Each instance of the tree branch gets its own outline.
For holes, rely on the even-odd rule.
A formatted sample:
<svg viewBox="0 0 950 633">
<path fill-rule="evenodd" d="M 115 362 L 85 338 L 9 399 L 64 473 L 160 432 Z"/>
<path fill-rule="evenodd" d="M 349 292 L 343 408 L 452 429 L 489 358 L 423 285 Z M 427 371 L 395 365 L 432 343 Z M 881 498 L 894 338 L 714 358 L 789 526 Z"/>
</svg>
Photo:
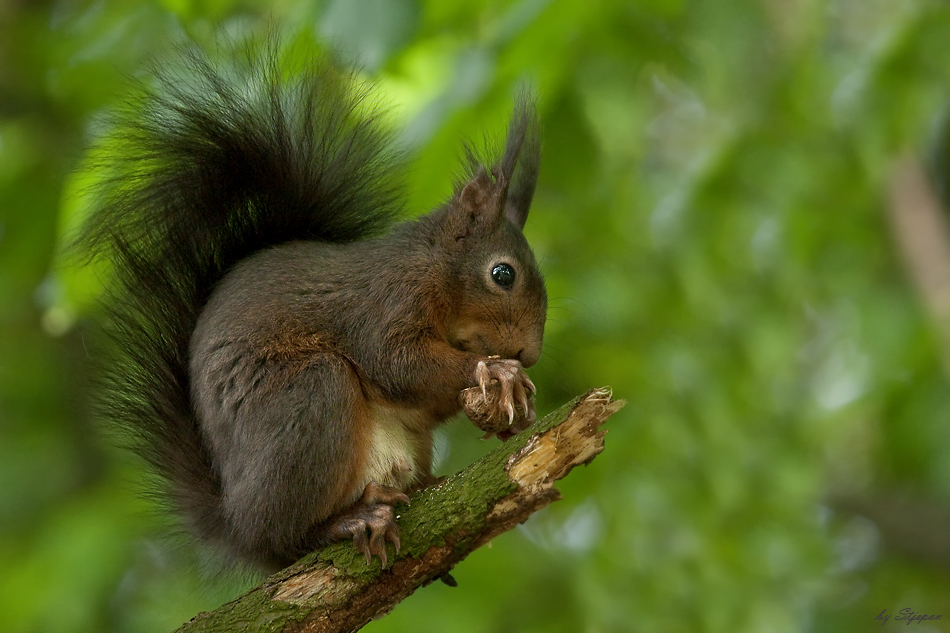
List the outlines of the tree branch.
<svg viewBox="0 0 950 633">
<path fill-rule="evenodd" d="M 533 513 L 561 497 L 553 483 L 567 475 L 576 465 L 588 463 L 603 450 L 603 422 L 626 403 L 613 400 L 609 388 L 595 389 L 566 404 L 465 469 L 433 487 L 424 489 L 411 496 L 411 505 L 398 516 L 403 538 L 401 551 L 396 555 L 390 544 L 388 569 L 383 570 L 377 557 L 369 566 L 350 542 L 338 543 L 311 554 L 270 578 L 241 597 L 211 612 L 202 613 L 178 629 L 178 633 L 239 631 L 301 633 L 357 631 L 373 618 L 383 615 L 418 588 L 443 576 L 475 549 L 527 519 Z"/>
<path fill-rule="evenodd" d="M 950 228 L 938 195 L 920 160 L 911 154 L 900 158 L 892 170 L 889 186 L 888 216 L 907 271 L 935 325 L 941 342 L 944 370 L 950 375 Z"/>
</svg>

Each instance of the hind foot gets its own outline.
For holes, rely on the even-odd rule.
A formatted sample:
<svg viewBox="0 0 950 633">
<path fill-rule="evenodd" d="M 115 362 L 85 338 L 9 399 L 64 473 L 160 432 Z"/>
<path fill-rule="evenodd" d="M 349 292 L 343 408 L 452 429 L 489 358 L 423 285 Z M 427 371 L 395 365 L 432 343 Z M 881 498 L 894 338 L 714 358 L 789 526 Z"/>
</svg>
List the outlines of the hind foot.
<svg viewBox="0 0 950 633">
<path fill-rule="evenodd" d="M 394 505 L 399 502 L 409 503 L 409 497 L 398 489 L 372 482 L 365 487 L 362 497 L 353 506 L 336 517 L 328 528 L 328 534 L 334 540 L 352 540 L 357 550 L 364 554 L 368 565 L 374 555 L 379 556 L 384 569 L 387 563 L 386 541 L 392 542 L 397 552 L 400 548 L 400 531 L 395 519 Z"/>
</svg>

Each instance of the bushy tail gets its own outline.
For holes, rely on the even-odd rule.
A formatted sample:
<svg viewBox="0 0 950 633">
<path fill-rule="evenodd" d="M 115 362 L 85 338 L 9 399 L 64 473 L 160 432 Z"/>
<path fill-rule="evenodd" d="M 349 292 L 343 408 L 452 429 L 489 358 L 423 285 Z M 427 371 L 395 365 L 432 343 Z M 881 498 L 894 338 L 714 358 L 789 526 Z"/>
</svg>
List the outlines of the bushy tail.
<svg viewBox="0 0 950 633">
<path fill-rule="evenodd" d="M 133 441 L 133 445 L 167 483 L 170 498 L 199 537 L 216 540 L 223 526 L 218 514 L 220 482 L 192 410 L 188 373 L 189 341 L 199 313 L 215 284 L 233 264 L 260 249 L 292 240 L 352 241 L 380 232 L 399 214 L 396 164 L 377 116 L 365 107 L 365 90 L 323 61 L 290 77 L 272 46 L 258 58 L 246 51 L 221 70 L 194 48 L 183 51 L 181 64 L 158 72 L 157 83 L 123 111 L 103 148 L 107 156 L 94 166 L 103 177 L 94 212 L 78 243 L 91 256 L 105 255 L 114 263 L 114 284 L 107 296 L 108 332 L 117 356 L 107 360 L 104 410 Z"/>
</svg>

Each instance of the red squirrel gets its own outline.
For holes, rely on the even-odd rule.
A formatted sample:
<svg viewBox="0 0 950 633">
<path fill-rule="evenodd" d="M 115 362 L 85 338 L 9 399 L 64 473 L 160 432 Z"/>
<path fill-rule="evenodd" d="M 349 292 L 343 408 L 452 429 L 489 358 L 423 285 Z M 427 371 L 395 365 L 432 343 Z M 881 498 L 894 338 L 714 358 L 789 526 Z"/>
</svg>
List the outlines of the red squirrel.
<svg viewBox="0 0 950 633">
<path fill-rule="evenodd" d="M 468 175 L 446 202 L 423 216 L 401 222 L 399 159 L 364 86 L 323 60 L 289 73 L 274 52 L 220 66 L 192 47 L 116 119 L 109 155 L 98 167 L 106 175 L 79 243 L 112 261 L 114 281 L 105 298 L 111 355 L 104 400 L 106 413 L 136 438 L 135 446 L 165 480 L 169 498 L 195 536 L 270 572 L 329 542 L 350 538 L 368 561 L 376 554 L 386 564 L 388 542 L 400 546 L 394 504 L 408 501 L 407 493 L 431 482 L 432 429 L 460 411 L 460 391 L 500 383 L 499 414 L 508 417 L 503 439 L 534 421 L 533 385 L 523 370 L 539 361 L 547 304 L 544 281 L 523 233 L 538 174 L 540 145 L 537 118 L 526 99 L 519 100 L 500 157 L 483 163 L 470 150 Z"/>
</svg>

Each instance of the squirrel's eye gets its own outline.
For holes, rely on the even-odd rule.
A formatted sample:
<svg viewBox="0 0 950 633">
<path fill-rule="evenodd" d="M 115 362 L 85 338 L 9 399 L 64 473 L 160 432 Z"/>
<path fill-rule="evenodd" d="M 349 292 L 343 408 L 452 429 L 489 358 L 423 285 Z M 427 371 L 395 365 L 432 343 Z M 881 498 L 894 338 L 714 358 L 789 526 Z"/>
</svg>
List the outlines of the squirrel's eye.
<svg viewBox="0 0 950 633">
<path fill-rule="evenodd" d="M 504 288 L 510 288 L 513 286 L 515 279 L 515 272 L 512 266 L 506 263 L 499 263 L 492 268 L 491 277 L 496 284 Z"/>
</svg>

